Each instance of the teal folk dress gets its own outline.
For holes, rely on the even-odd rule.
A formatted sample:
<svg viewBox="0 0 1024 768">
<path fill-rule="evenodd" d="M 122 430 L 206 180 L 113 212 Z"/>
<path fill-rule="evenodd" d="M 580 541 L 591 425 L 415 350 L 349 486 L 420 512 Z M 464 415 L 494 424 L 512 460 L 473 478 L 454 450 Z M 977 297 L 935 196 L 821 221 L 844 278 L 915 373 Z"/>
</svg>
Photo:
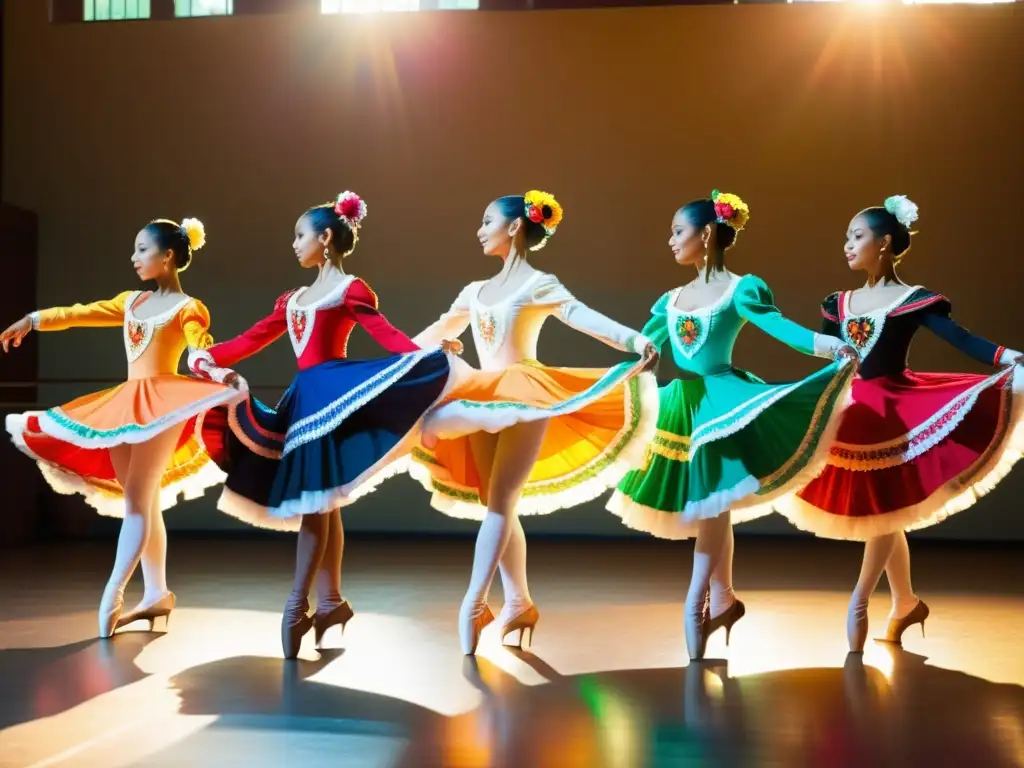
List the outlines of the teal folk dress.
<svg viewBox="0 0 1024 768">
<path fill-rule="evenodd" d="M 780 313 L 766 284 L 758 276 L 733 276 L 730 286 L 715 304 L 695 311 L 682 311 L 674 307 L 680 288 L 664 294 L 655 304 L 643 334 L 661 348 L 669 340 L 674 360 L 684 375 L 661 389 L 657 433 L 645 468 L 627 473 L 606 507 L 628 526 L 662 538 L 681 539 L 696 535 L 696 523 L 733 509 L 733 522 L 743 522 L 772 512 L 771 499 L 799 490 L 823 470 L 856 370 L 850 362 L 837 360 L 801 381 L 771 384 L 732 366 L 732 353 L 737 336 L 748 321 L 799 352 L 832 359 L 841 343 L 791 322 Z"/>
</svg>

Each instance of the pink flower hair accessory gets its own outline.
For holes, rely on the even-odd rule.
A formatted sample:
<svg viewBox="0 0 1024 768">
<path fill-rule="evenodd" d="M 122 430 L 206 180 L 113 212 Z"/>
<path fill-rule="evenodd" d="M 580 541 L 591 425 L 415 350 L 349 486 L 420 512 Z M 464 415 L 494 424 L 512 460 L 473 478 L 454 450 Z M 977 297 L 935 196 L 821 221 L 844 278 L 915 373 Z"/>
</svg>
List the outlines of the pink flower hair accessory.
<svg viewBox="0 0 1024 768">
<path fill-rule="evenodd" d="M 338 195 L 334 208 L 335 213 L 353 229 L 360 227 L 363 220 L 367 214 L 367 208 L 366 204 L 360 196 L 353 192 L 346 191 Z"/>
</svg>

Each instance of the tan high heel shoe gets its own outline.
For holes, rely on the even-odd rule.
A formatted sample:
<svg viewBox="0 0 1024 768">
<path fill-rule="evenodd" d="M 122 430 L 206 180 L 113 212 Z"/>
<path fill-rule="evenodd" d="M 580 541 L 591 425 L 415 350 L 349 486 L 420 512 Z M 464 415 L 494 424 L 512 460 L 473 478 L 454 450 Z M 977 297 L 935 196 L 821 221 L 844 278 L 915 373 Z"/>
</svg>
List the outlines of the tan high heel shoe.
<svg viewBox="0 0 1024 768">
<path fill-rule="evenodd" d="M 718 616 L 708 620 L 707 631 L 708 637 L 718 629 L 724 627 L 726 631 L 726 644 L 728 647 L 730 640 L 731 628 L 745 615 L 745 604 L 737 598 L 728 609 Z"/>
<path fill-rule="evenodd" d="M 482 630 L 494 620 L 493 614 L 489 606 L 484 605 L 483 609 L 472 615 L 467 618 L 471 621 L 471 625 L 467 630 L 461 623 L 463 620 L 460 615 L 460 639 L 463 644 L 464 654 L 468 656 L 475 655 Z"/>
<path fill-rule="evenodd" d="M 910 627 L 915 624 L 920 623 L 923 638 L 925 634 L 925 621 L 930 614 L 930 609 L 924 601 L 920 600 L 911 612 L 902 618 L 890 619 L 884 641 L 898 645 L 902 645 L 902 634 Z"/>
<path fill-rule="evenodd" d="M 129 612 L 122 615 L 117 619 L 115 629 L 140 620 L 146 620 L 149 624 L 149 631 L 153 631 L 156 618 L 164 617 L 164 630 L 168 629 L 170 616 L 176 606 L 176 595 L 172 592 L 167 592 L 156 601 L 147 606 L 141 605 Z"/>
<path fill-rule="evenodd" d="M 298 607 L 287 606 L 282 616 L 281 635 L 283 654 L 285 659 L 296 659 L 301 646 L 301 640 L 312 628 L 314 624 L 314 616 L 308 613 L 308 601 L 304 600 Z"/>
<path fill-rule="evenodd" d="M 348 622 L 355 614 L 348 600 L 344 600 L 325 614 L 316 613 L 314 617 L 314 631 L 315 647 L 320 650 L 324 633 L 333 626 L 340 624 L 342 635 Z"/>
<path fill-rule="evenodd" d="M 518 648 L 523 649 L 526 632 L 529 631 L 530 637 L 526 647 L 531 646 L 536 625 L 539 619 L 539 612 L 535 605 L 531 605 L 503 625 L 500 629 L 499 635 L 503 644 L 506 636 L 517 630 L 520 631 Z"/>
</svg>

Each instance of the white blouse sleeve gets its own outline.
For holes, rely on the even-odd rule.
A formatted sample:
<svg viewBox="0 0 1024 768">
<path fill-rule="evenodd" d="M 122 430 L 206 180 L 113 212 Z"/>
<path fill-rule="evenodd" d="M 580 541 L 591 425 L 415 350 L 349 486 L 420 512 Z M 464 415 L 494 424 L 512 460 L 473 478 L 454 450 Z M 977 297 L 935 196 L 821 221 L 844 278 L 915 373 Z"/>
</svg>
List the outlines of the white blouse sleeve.
<svg viewBox="0 0 1024 768">
<path fill-rule="evenodd" d="M 544 275 L 537 283 L 534 289 L 532 299 L 535 304 L 550 306 L 558 319 L 574 329 L 593 337 L 619 350 L 641 354 L 651 342 L 639 332 L 622 325 L 587 306 L 574 297 L 554 275 Z"/>
<path fill-rule="evenodd" d="M 474 283 L 465 287 L 460 293 L 447 312 L 441 315 L 439 319 L 413 338 L 413 342 L 423 349 L 430 348 L 438 345 L 444 340 L 450 340 L 458 338 L 468 326 L 470 321 L 470 300 L 476 284 Z"/>
</svg>

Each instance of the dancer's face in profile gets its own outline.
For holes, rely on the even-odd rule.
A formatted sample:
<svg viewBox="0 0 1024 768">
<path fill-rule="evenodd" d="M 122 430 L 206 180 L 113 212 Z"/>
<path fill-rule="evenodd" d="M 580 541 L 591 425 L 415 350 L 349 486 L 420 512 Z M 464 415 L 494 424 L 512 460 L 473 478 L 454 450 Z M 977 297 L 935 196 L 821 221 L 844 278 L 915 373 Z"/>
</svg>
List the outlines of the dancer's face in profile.
<svg viewBox="0 0 1024 768">
<path fill-rule="evenodd" d="M 300 266 L 304 268 L 310 268 L 322 266 L 325 262 L 324 251 L 330 241 L 330 229 L 322 235 L 318 235 L 308 217 L 304 215 L 297 220 L 295 227 L 295 236 L 293 242 L 293 249 Z"/>
<path fill-rule="evenodd" d="M 176 271 L 175 256 L 172 250 L 161 251 L 148 231 L 144 229 L 137 234 L 134 252 L 132 256 L 132 263 L 140 279 L 144 281 L 155 280 L 167 274 L 172 271 Z"/>
<path fill-rule="evenodd" d="M 847 261 L 851 270 L 872 272 L 877 271 L 882 263 L 883 256 L 882 250 L 891 244 L 891 237 L 887 235 L 880 237 L 875 235 L 864 216 L 858 215 L 851 220 L 847 232 L 844 250 Z"/>
<path fill-rule="evenodd" d="M 672 221 L 671 228 L 671 234 L 668 244 L 677 263 L 681 265 L 699 265 L 705 259 L 706 249 L 704 236 L 710 233 L 710 228 L 697 228 L 682 211 L 677 211 Z"/>
<path fill-rule="evenodd" d="M 477 233 L 478 239 L 486 256 L 497 256 L 503 259 L 507 258 L 511 251 L 513 240 L 522 223 L 519 219 L 510 220 L 502 214 L 496 203 L 492 203 L 488 206 L 483 215 L 482 224 Z"/>
</svg>

